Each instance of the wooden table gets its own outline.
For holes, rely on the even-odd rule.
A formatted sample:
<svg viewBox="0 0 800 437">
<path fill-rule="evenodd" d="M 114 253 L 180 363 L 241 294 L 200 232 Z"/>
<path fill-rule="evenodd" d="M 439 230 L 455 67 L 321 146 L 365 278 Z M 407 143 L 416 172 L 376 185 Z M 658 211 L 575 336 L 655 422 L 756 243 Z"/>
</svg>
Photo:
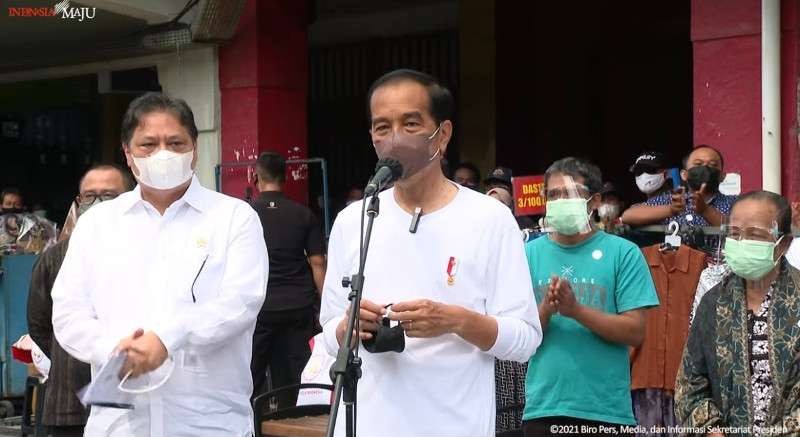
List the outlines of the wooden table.
<svg viewBox="0 0 800 437">
<path fill-rule="evenodd" d="M 318 416 L 286 419 L 279 420 L 265 421 L 262 424 L 262 434 L 266 437 L 325 437 L 329 415 Z"/>
</svg>

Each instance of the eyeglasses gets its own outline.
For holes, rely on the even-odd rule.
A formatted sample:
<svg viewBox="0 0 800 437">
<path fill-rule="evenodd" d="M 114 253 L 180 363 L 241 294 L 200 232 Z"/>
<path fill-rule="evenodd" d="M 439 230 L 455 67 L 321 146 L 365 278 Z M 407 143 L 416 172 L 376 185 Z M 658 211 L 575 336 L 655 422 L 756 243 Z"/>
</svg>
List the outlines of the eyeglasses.
<svg viewBox="0 0 800 437">
<path fill-rule="evenodd" d="M 726 238 L 730 238 L 737 241 L 748 240 L 767 242 L 775 242 L 781 235 L 776 228 L 768 229 L 754 226 L 741 228 L 737 226 L 726 225 L 722 227 L 723 234 Z"/>
<path fill-rule="evenodd" d="M 102 201 L 112 200 L 118 196 L 118 193 L 114 192 L 106 191 L 101 193 L 89 192 L 84 193 L 77 196 L 75 200 L 79 204 L 86 205 L 94 203 L 98 199 Z"/>
<path fill-rule="evenodd" d="M 545 196 L 547 200 L 553 200 L 568 199 L 581 198 L 586 199 L 589 195 L 589 189 L 587 186 L 580 184 L 573 184 L 572 186 L 566 187 L 546 189 Z"/>
</svg>

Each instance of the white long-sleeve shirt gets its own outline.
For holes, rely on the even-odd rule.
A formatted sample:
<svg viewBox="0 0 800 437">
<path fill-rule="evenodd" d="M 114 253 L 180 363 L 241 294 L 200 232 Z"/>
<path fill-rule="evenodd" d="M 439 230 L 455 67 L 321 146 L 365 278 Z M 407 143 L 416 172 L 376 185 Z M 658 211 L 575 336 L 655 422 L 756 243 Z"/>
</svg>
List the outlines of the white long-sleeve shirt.
<svg viewBox="0 0 800 437">
<path fill-rule="evenodd" d="M 81 217 L 71 237 L 69 248 L 53 289 L 53 324 L 56 337 L 63 348 L 78 359 L 91 364 L 95 374 L 122 338 L 128 337 L 138 328 L 154 331 L 163 342 L 175 364 L 174 371 L 164 386 L 148 394 L 137 395 L 134 411 L 93 407 L 85 436 L 184 437 L 250 436 L 253 426 L 253 414 L 249 401 L 252 391 L 250 368 L 252 339 L 256 318 L 265 298 L 268 269 L 268 258 L 261 225 L 254 210 L 242 201 L 206 189 L 194 178 L 185 194 L 160 215 L 154 207 L 142 199 L 139 188 L 93 207 Z M 152 374 L 155 383 L 165 374 L 166 363 Z"/>
<path fill-rule="evenodd" d="M 494 358 L 526 362 L 541 342 L 542 334 L 521 233 L 509 209 L 496 200 L 467 189 L 460 188 L 456 198 L 442 209 L 422 216 L 415 234 L 408 232 L 412 216 L 401 209 L 394 199 L 394 189 L 380 193 L 380 214 L 375 221 L 365 272 L 363 298 L 383 305 L 418 299 L 426 299 L 459 306 L 494 317 L 498 324 L 498 335 L 493 348 L 484 352 L 453 333 L 430 339 L 406 338 L 405 352 L 372 354 L 360 346 L 363 374 L 358 387 L 358 427 L 361 434 L 389 437 L 426 436 L 468 437 L 491 437 L 495 432 Z M 336 219 L 329 244 L 329 255 L 320 315 L 327 351 L 335 356 L 339 346 L 335 331 L 349 304 L 347 297 L 349 290 L 342 287 L 342 277 L 357 273 L 361 202 L 347 207 Z M 345 435 L 345 410 L 342 406 L 336 429 L 337 435 Z"/>
</svg>

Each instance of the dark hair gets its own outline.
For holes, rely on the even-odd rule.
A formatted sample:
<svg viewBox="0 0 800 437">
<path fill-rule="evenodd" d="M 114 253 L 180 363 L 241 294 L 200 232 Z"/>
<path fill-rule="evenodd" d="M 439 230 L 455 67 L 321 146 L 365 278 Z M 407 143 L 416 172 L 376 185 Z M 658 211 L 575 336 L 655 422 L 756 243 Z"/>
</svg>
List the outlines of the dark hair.
<svg viewBox="0 0 800 437">
<path fill-rule="evenodd" d="M 581 177 L 592 195 L 598 193 L 603 189 L 602 174 L 599 168 L 595 165 L 587 161 L 572 157 L 567 157 L 553 163 L 546 171 L 545 176 L 545 187 L 546 189 L 551 175 L 556 174 L 560 174 L 574 178 Z"/>
<path fill-rule="evenodd" d="M 279 154 L 275 152 L 263 152 L 258 158 L 256 164 L 256 171 L 260 180 L 268 182 L 282 182 L 285 180 L 286 162 L 284 158 Z"/>
<path fill-rule="evenodd" d="M 452 95 L 448 89 L 440 84 L 437 79 L 430 75 L 417 71 L 409 69 L 398 69 L 385 74 L 376 80 L 369 89 L 367 96 L 367 108 L 368 122 L 371 123 L 371 109 L 370 105 L 373 94 L 379 88 L 388 85 L 408 81 L 416 83 L 423 86 L 427 91 L 430 102 L 429 112 L 437 124 L 447 120 L 451 119 L 454 104 Z"/>
<path fill-rule="evenodd" d="M 134 180 L 129 170 L 121 166 L 116 164 L 101 163 L 92 165 L 84 174 L 81 178 L 79 183 L 79 187 L 81 186 L 85 178 L 91 171 L 100 170 L 113 170 L 118 172 L 122 178 L 125 191 L 130 191 L 135 185 Z"/>
<path fill-rule="evenodd" d="M 470 162 L 462 162 L 457 165 L 453 170 L 452 174 L 455 175 L 455 172 L 460 169 L 466 169 L 472 172 L 475 176 L 475 181 L 480 184 L 480 171 L 476 165 Z"/>
<path fill-rule="evenodd" d="M 695 147 L 688 153 L 684 156 L 682 161 L 683 169 L 687 169 L 689 159 L 692 153 L 699 149 L 708 149 L 714 151 L 720 158 L 720 165 L 721 169 L 724 169 L 724 158 L 721 152 L 717 149 L 709 145 L 705 144 L 700 144 Z"/>
<path fill-rule="evenodd" d="M 121 140 L 123 145 L 129 144 L 136 128 L 140 125 L 141 119 L 144 115 L 154 112 L 167 112 L 175 116 L 181 124 L 188 132 L 193 142 L 196 142 L 198 135 L 198 130 L 195 123 L 193 113 L 187 103 L 181 99 L 173 99 L 163 94 L 154 92 L 148 92 L 131 101 L 123 118 L 121 126 Z"/>
<path fill-rule="evenodd" d="M 777 210 L 777 214 L 776 221 L 778 225 L 778 229 L 781 234 L 788 235 L 792 233 L 792 211 L 789 203 L 783 196 L 769 191 L 760 190 L 749 192 L 740 196 L 735 200 L 731 208 L 731 213 L 739 202 L 750 201 L 767 201 L 772 203 Z"/>
<path fill-rule="evenodd" d="M 21 192 L 18 188 L 14 187 L 10 187 L 3 189 L 0 193 L 0 203 L 2 203 L 7 195 L 15 195 L 21 198 L 22 199 L 23 197 Z"/>
</svg>

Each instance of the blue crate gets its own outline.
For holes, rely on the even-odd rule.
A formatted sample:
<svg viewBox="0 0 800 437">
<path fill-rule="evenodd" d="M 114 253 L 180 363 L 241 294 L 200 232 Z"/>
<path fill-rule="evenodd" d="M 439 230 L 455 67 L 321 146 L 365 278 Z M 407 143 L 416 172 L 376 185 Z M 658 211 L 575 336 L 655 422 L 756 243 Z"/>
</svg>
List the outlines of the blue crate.
<svg viewBox="0 0 800 437">
<path fill-rule="evenodd" d="M 28 332 L 27 317 L 27 302 L 32 270 L 38 255 L 9 255 L 0 257 L 0 316 L 1 320 L 0 329 L 0 398 L 24 397 L 25 391 L 25 384 L 27 377 L 27 369 L 25 365 L 12 359 L 11 352 L 11 345 Z"/>
</svg>

